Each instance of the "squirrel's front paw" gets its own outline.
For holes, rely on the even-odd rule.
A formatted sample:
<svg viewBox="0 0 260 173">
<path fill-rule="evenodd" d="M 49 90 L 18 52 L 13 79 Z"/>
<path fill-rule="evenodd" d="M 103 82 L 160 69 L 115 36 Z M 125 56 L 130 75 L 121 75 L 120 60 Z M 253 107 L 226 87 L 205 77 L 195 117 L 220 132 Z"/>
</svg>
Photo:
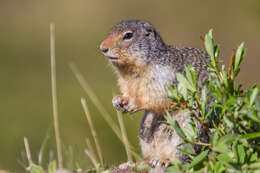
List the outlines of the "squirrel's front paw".
<svg viewBox="0 0 260 173">
<path fill-rule="evenodd" d="M 123 112 L 124 113 L 131 113 L 129 112 L 133 113 L 137 111 L 138 110 L 136 105 L 133 101 L 126 97 L 121 95 L 119 95 L 115 96 L 112 100 L 112 103 L 114 107 L 118 110 Z"/>
</svg>

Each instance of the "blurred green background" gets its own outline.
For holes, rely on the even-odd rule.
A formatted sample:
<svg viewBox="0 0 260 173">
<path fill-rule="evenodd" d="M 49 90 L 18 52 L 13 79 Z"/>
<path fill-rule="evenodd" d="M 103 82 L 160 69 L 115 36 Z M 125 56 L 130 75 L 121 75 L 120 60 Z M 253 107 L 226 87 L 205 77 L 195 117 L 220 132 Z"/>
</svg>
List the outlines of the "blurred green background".
<svg viewBox="0 0 260 173">
<path fill-rule="evenodd" d="M 108 165 L 115 165 L 126 160 L 125 152 L 122 144 L 103 119 L 77 82 L 68 65 L 69 62 L 75 62 L 114 120 L 116 120 L 116 115 L 111 103 L 112 94 L 119 92 L 116 83 L 116 77 L 108 63 L 99 50 L 99 44 L 113 25 L 123 20 L 130 19 L 142 19 L 150 21 L 158 30 L 166 42 L 170 44 L 181 45 L 203 48 L 200 36 L 205 34 L 210 28 L 214 28 L 214 38 L 221 46 L 223 61 L 227 63 L 227 59 L 231 54 L 231 50 L 237 46 L 241 41 L 245 41 L 247 49 L 246 59 L 243 64 L 238 82 L 248 86 L 254 83 L 260 83 L 260 52 L 259 48 L 260 42 L 260 0 L 244 0 L 214 0 L 210 1 L 202 0 L 191 1 L 185 0 L 180 1 L 172 0 L 157 1 L 145 0 L 118 1 L 114 0 L 107 1 L 95 0 L 54 0 L 50 1 L 44 0 L 0 0 L 0 112 L 0 168 L 23 173 L 23 167 L 18 163 L 24 153 L 23 136 L 28 137 L 34 160 L 36 160 L 42 142 L 53 121 L 52 114 L 49 44 L 49 23 L 54 22 L 56 26 L 57 87 L 59 116 L 62 142 L 67 151 L 70 145 L 73 150 L 75 159 L 84 169 L 91 166 L 83 151 L 86 146 L 85 137 L 92 137 L 83 111 L 80 102 L 81 96 L 86 97 L 104 154 L 105 160 Z M 142 113 L 124 116 L 124 119 L 130 142 L 135 146 L 136 150 L 140 152 L 138 141 L 138 128 Z M 52 131 L 51 139 L 48 144 L 48 151 L 53 151 L 55 156 L 55 139 Z M 49 155 L 44 158 L 48 161 Z"/>
</svg>

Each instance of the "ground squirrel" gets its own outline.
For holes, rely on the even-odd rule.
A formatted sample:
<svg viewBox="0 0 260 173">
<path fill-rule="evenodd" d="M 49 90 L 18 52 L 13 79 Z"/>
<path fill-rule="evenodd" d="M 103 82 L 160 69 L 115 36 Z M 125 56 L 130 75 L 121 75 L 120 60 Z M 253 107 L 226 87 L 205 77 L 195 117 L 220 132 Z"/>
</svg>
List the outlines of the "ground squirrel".
<svg viewBox="0 0 260 173">
<path fill-rule="evenodd" d="M 193 65 L 199 82 L 198 86 L 203 86 L 207 79 L 208 75 L 206 61 L 208 57 L 206 53 L 199 49 L 179 46 L 172 46 L 165 44 L 161 37 L 152 25 L 146 21 L 134 20 L 126 20 L 114 26 L 100 46 L 101 50 L 111 63 L 115 69 L 118 75 L 118 83 L 123 95 L 118 95 L 113 98 L 112 102 L 115 108 L 124 112 L 134 112 L 142 110 L 146 112 L 142 120 L 140 128 L 140 141 L 143 154 L 145 158 L 149 159 L 154 166 L 163 162 L 167 163 L 171 158 L 176 157 L 182 160 L 186 160 L 185 156 L 175 148 L 181 143 L 180 137 L 167 125 L 160 123 L 164 118 L 165 110 L 169 108 L 171 104 L 171 100 L 167 96 L 165 89 L 165 85 L 177 84 L 176 73 L 185 73 L 184 65 Z M 183 112 L 175 112 L 173 118 L 177 120 L 184 129 L 190 116 Z"/>
</svg>

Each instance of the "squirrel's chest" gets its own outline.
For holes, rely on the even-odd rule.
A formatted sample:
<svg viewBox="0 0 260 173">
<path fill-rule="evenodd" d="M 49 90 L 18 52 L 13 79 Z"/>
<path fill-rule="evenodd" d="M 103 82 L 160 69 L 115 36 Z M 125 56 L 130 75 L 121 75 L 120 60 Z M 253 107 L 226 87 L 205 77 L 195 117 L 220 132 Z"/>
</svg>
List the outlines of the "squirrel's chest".
<svg viewBox="0 0 260 173">
<path fill-rule="evenodd" d="M 175 78 L 175 74 L 172 69 L 171 69 L 164 67 L 154 67 L 151 71 L 144 76 L 140 77 L 135 77 L 126 79 L 122 78 L 119 78 L 119 84 L 120 88 L 124 95 L 128 96 L 133 99 L 134 99 L 137 104 L 147 107 L 154 105 L 158 105 L 165 104 L 165 103 L 167 99 L 167 95 L 165 91 L 165 85 L 170 85 L 174 82 Z"/>
</svg>

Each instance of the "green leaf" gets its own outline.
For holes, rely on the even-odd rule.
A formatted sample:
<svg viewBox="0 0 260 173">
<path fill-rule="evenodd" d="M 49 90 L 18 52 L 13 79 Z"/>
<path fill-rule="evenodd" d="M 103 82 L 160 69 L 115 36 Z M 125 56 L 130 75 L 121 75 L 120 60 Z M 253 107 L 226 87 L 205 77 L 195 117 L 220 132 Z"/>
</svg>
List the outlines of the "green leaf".
<svg viewBox="0 0 260 173">
<path fill-rule="evenodd" d="M 191 163 L 187 164 L 184 165 L 184 170 L 187 170 L 197 165 L 203 161 L 205 159 L 206 159 L 207 156 L 209 151 L 207 150 L 200 153 L 200 154 L 193 159 Z"/>
<path fill-rule="evenodd" d="M 244 55 L 243 51 L 244 53 L 244 42 L 242 42 L 238 47 L 237 52 L 236 50 L 235 60 L 235 64 L 234 62 L 235 69 L 238 69 L 241 62 L 243 59 Z"/>
<path fill-rule="evenodd" d="M 252 93 L 250 97 L 250 106 L 252 106 L 255 101 L 257 97 L 259 92 L 258 88 L 254 88 Z"/>
<path fill-rule="evenodd" d="M 232 129 L 234 127 L 234 123 L 230 120 L 229 121 L 229 117 L 225 116 L 223 117 L 224 119 L 224 121 L 229 129 Z"/>
<path fill-rule="evenodd" d="M 213 34 L 213 29 L 208 30 L 210 31 L 205 35 L 205 48 L 207 52 L 210 56 L 210 57 L 214 59 L 214 49 L 213 40 L 213 36 L 212 32 Z"/>
<path fill-rule="evenodd" d="M 54 173 L 55 172 L 57 167 L 56 166 L 56 160 L 54 160 L 50 162 L 48 168 L 48 173 Z"/>
<path fill-rule="evenodd" d="M 190 141 L 194 141 L 194 140 L 196 137 L 196 127 L 195 122 L 191 119 L 187 119 L 189 120 L 185 120 L 187 121 L 187 124 L 184 129 L 183 127 L 182 129 L 184 132 L 186 136 Z"/>
<path fill-rule="evenodd" d="M 253 162 L 257 160 L 258 158 L 258 153 L 256 152 L 252 154 L 250 158 L 250 162 Z"/>
<path fill-rule="evenodd" d="M 225 65 L 222 65 L 221 72 L 220 73 L 224 81 L 225 86 L 228 88 L 228 77 L 225 67 Z"/>
<path fill-rule="evenodd" d="M 234 162 L 239 162 L 239 156 L 237 148 L 238 144 L 238 141 L 235 141 L 232 145 L 232 150 L 234 154 Z"/>
<path fill-rule="evenodd" d="M 220 50 L 219 52 L 220 46 L 218 45 L 217 44 L 214 48 L 215 55 L 214 53 L 214 55 L 216 59 L 217 62 L 219 60 L 217 59 L 219 55 Z"/>
<path fill-rule="evenodd" d="M 217 159 L 221 162 L 225 164 L 229 164 L 229 163 L 233 162 L 232 158 L 226 154 L 219 154 L 217 157 Z"/>
<path fill-rule="evenodd" d="M 218 143 L 224 143 L 222 144 L 226 143 L 227 144 L 232 142 L 236 140 L 237 138 L 238 140 L 238 137 L 234 135 L 230 134 L 228 134 L 220 138 Z"/>
<path fill-rule="evenodd" d="M 196 87 L 195 89 L 192 84 L 187 80 L 183 74 L 178 73 L 177 72 L 176 77 L 179 83 L 178 85 L 179 85 L 186 88 L 191 91 L 194 92 L 196 91 Z"/>
<path fill-rule="evenodd" d="M 204 121 L 206 117 L 205 113 L 206 114 L 207 99 L 207 88 L 208 87 L 204 86 L 201 92 L 202 103 L 201 108 L 201 112 L 203 119 Z"/>
<path fill-rule="evenodd" d="M 174 98 L 173 92 L 172 91 L 166 83 L 165 86 L 164 86 L 167 94 L 169 98 Z"/>
<path fill-rule="evenodd" d="M 30 172 L 33 173 L 44 173 L 44 170 L 39 166 L 35 165 L 31 165 L 29 168 Z"/>
<path fill-rule="evenodd" d="M 166 117 L 167 122 L 168 122 L 178 135 L 180 137 L 184 140 L 188 140 L 185 138 L 187 138 L 185 134 L 181 128 L 180 127 L 177 121 L 172 119 L 172 118 L 169 113 L 168 113 Z"/>
<path fill-rule="evenodd" d="M 249 111 L 251 112 L 246 112 L 245 116 L 246 114 L 247 116 L 247 117 L 254 121 L 258 122 L 259 123 L 260 123 L 260 119 L 256 112 Z"/>
<path fill-rule="evenodd" d="M 187 79 L 192 86 L 196 91 L 196 84 L 195 71 L 193 67 L 191 66 L 193 65 L 188 65 L 190 66 L 185 66 L 185 70 Z"/>
<path fill-rule="evenodd" d="M 183 163 L 181 163 L 177 158 L 173 158 L 172 157 L 171 162 L 174 166 L 171 166 L 167 168 L 167 173 L 182 173 L 183 171 Z"/>
<path fill-rule="evenodd" d="M 167 168 L 167 173 L 181 173 L 184 171 L 179 170 L 177 166 L 172 166 Z"/>
<path fill-rule="evenodd" d="M 227 135 L 226 135 L 220 138 L 213 148 L 213 150 L 221 153 L 226 153 L 230 152 L 229 145 L 231 143 L 237 139 L 237 136 L 236 136 L 229 134 Z"/>
<path fill-rule="evenodd" d="M 254 169 L 260 169 L 260 161 L 258 161 L 249 165 L 249 168 Z"/>
<path fill-rule="evenodd" d="M 245 53 L 244 43 L 241 43 L 238 47 L 237 51 L 236 52 L 234 66 L 232 74 L 233 76 L 232 78 L 236 77 L 238 74 L 240 70 L 240 65 L 244 57 Z"/>
<path fill-rule="evenodd" d="M 151 168 L 146 164 L 142 164 L 135 166 L 133 169 L 133 171 L 137 172 L 141 172 L 144 171 L 144 172 L 149 170 Z"/>
<path fill-rule="evenodd" d="M 193 145 L 189 143 L 184 143 L 186 144 L 182 144 L 181 147 L 177 147 L 177 149 L 185 154 L 190 155 L 195 155 L 196 154 L 194 148 L 194 146 Z"/>
<path fill-rule="evenodd" d="M 47 133 L 41 145 L 40 150 L 38 156 L 38 164 L 41 165 L 43 164 L 44 153 L 46 149 L 48 141 L 49 141 L 50 136 L 52 128 L 52 126 L 50 126 L 47 131 Z"/>
<path fill-rule="evenodd" d="M 217 131 L 215 131 L 210 139 L 210 141 L 213 147 L 216 145 L 219 138 Z"/>
<path fill-rule="evenodd" d="M 254 133 L 249 133 L 241 136 L 240 138 L 246 139 L 250 139 L 259 138 L 260 136 L 260 132 L 252 132 Z"/>
<path fill-rule="evenodd" d="M 246 153 L 245 154 L 245 150 L 243 146 L 244 145 L 239 144 L 238 147 L 238 153 L 239 161 L 242 165 L 245 161 Z"/>
</svg>

